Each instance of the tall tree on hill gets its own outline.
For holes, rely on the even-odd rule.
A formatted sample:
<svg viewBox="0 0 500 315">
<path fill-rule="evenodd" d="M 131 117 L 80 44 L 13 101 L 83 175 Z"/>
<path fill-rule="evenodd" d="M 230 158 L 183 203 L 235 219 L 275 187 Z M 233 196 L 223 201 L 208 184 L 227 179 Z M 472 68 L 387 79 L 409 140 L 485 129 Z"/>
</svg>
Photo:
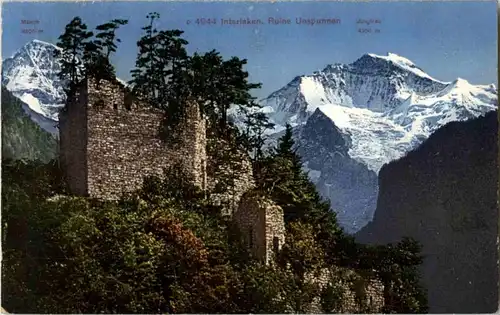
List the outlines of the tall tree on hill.
<svg viewBox="0 0 500 315">
<path fill-rule="evenodd" d="M 157 44 L 155 38 L 157 31 L 154 25 L 155 20 L 159 18 L 159 13 L 154 12 L 147 15 L 147 19 L 149 19 L 149 24 L 142 28 L 145 34 L 137 43 L 139 51 L 136 61 L 136 68 L 131 71 L 132 77 L 133 78 L 129 83 L 132 85 L 134 92 L 140 94 L 147 99 L 152 100 L 156 97 L 157 82 L 154 81 L 155 57 L 155 53 Z"/>
<path fill-rule="evenodd" d="M 263 161 L 260 170 L 256 175 L 259 188 L 265 191 L 284 209 L 285 221 L 288 222 L 300 220 L 311 224 L 318 233 L 318 239 L 321 244 L 331 242 L 343 233 L 337 222 L 335 213 L 330 210 L 330 204 L 321 197 L 316 189 L 315 185 L 309 180 L 308 175 L 303 169 L 303 164 L 297 153 L 293 136 L 293 128 L 287 123 L 285 133 L 279 140 L 274 152 Z"/>
<path fill-rule="evenodd" d="M 246 108 L 255 107 L 254 98 L 250 95 L 250 90 L 260 88 L 261 84 L 248 83 L 248 73 L 243 68 L 248 60 L 235 57 L 225 60 L 215 49 L 202 55 L 196 53 L 189 59 L 189 85 L 192 91 L 192 95 L 200 105 L 202 113 L 208 118 L 210 132 L 214 137 L 221 136 L 228 138 L 229 134 L 232 129 L 228 117 L 228 111 L 231 106 L 235 105 L 241 108 Z"/>
<path fill-rule="evenodd" d="M 218 93 L 215 92 L 217 81 L 220 77 L 220 68 L 223 61 L 222 57 L 215 49 L 202 55 L 196 53 L 190 58 L 189 65 L 189 82 L 194 98 L 200 105 L 200 109 L 205 116 L 209 118 L 209 122 L 216 121 L 217 117 L 216 106 L 218 102 Z"/>
<path fill-rule="evenodd" d="M 62 57 L 61 71 L 58 73 L 58 77 L 62 80 L 68 82 L 68 86 L 65 90 L 67 96 L 67 100 L 71 102 L 75 93 L 75 88 L 80 82 L 83 79 L 85 71 L 84 63 L 82 61 L 86 45 L 88 45 L 88 40 L 93 36 L 93 32 L 87 30 L 87 25 L 83 23 L 80 17 L 74 17 L 71 22 L 66 25 L 64 33 L 60 36 L 57 46 L 61 48 L 61 51 L 55 49 L 54 56 L 57 57 Z"/>
<path fill-rule="evenodd" d="M 126 25 L 129 20 L 115 19 L 104 24 L 98 25 L 95 29 L 100 32 L 95 37 L 97 38 L 87 43 L 86 42 L 83 59 L 86 66 L 87 74 L 96 78 L 99 83 L 99 79 L 116 80 L 115 70 L 110 61 L 110 57 L 112 53 L 116 52 L 117 44 L 114 42 L 118 43 L 122 41 L 116 37 L 116 30 L 122 25 Z"/>
<path fill-rule="evenodd" d="M 158 54 L 159 66 L 157 69 L 159 78 L 163 78 L 160 82 L 159 103 L 166 104 L 167 115 L 178 115 L 182 113 L 182 105 L 186 98 L 189 94 L 189 90 L 186 85 L 186 71 L 188 60 L 188 56 L 185 47 L 188 43 L 185 39 L 181 38 L 183 31 L 179 30 L 169 30 L 165 31 L 160 31 L 157 37 L 159 43 Z"/>
<path fill-rule="evenodd" d="M 245 149 L 249 152 L 253 160 L 254 164 L 262 160 L 264 156 L 264 146 L 266 139 L 265 132 L 266 130 L 274 127 L 274 124 L 270 122 L 267 115 L 259 110 L 262 106 L 257 103 L 251 102 L 249 107 L 241 107 L 240 110 L 244 117 L 243 121 L 245 128 L 240 135 L 240 142 Z"/>
<path fill-rule="evenodd" d="M 181 37 L 184 31 L 178 30 L 166 30 L 158 31 L 154 26 L 156 21 L 160 16 L 157 12 L 148 14 L 149 24 L 142 28 L 145 32 L 144 36 L 136 43 L 139 48 L 139 52 L 136 61 L 136 67 L 131 71 L 133 79 L 129 82 L 132 86 L 134 91 L 149 101 L 150 105 L 164 110 L 171 115 L 175 115 L 179 113 L 180 98 L 186 94 L 185 84 L 185 77 L 188 57 L 185 46 L 189 43 Z"/>
</svg>

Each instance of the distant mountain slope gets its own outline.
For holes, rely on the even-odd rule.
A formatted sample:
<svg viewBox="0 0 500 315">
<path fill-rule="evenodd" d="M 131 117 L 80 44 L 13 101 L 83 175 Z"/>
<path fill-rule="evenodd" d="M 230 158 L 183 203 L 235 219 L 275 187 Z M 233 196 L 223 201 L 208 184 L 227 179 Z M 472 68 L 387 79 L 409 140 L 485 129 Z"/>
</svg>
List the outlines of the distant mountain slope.
<svg viewBox="0 0 500 315">
<path fill-rule="evenodd" d="M 452 121 L 461 121 L 474 118 L 496 109 L 497 103 L 497 88 L 493 85 L 473 85 L 460 78 L 450 82 L 443 82 L 433 78 L 409 60 L 389 52 L 387 56 L 366 54 L 350 64 L 333 64 L 309 75 L 298 76 L 285 86 L 261 101 L 265 111 L 276 125 L 275 132 L 282 130 L 285 123 L 291 123 L 297 131 L 299 145 L 309 149 L 301 151 L 302 157 L 320 192 L 331 201 L 341 223 L 347 232 L 355 232 L 372 220 L 375 209 L 378 189 L 376 180 L 366 180 L 377 175 L 383 165 L 401 157 L 420 144 L 439 128 Z M 340 136 L 345 140 L 343 156 L 331 150 L 332 145 L 327 142 Z M 332 128 L 325 128 L 327 119 L 332 124 Z M 320 115 L 322 123 L 314 126 Z"/>
<path fill-rule="evenodd" d="M 422 267 L 424 285 L 428 289 L 430 313 L 494 313 L 498 308 L 498 288 L 499 272 L 497 264 L 498 256 L 497 244 L 499 215 L 497 201 L 499 172 L 498 167 L 498 124 L 496 112 L 490 112 L 486 116 L 463 122 L 451 122 L 437 131 L 417 149 L 406 156 L 383 167 L 379 177 L 379 195 L 374 220 L 355 235 L 359 241 L 367 243 L 386 243 L 400 240 L 404 236 L 411 236 L 422 243 L 425 259 Z"/>
<path fill-rule="evenodd" d="M 427 138 L 430 134 L 448 122 L 473 118 L 495 109 L 497 102 L 497 91 L 495 85 L 473 85 L 460 78 L 452 82 L 441 82 L 428 75 L 409 60 L 396 54 L 388 53 L 387 57 L 367 53 L 351 64 L 334 64 L 312 74 L 297 77 L 284 87 L 265 98 L 262 102 L 273 121 L 280 126 L 287 122 L 297 125 L 305 124 L 307 120 L 318 108 L 334 122 L 344 134 L 348 134 L 352 141 L 349 151 L 350 156 L 364 164 L 370 169 L 378 173 L 382 165 L 400 157 Z"/>
<path fill-rule="evenodd" d="M 55 137 L 51 134 L 42 129 L 39 125 L 32 121 L 26 112 L 29 108 L 2 86 L 1 99 L 2 127 L 2 158 L 37 160 L 46 161 L 55 158 L 56 154 L 57 142 Z"/>
<path fill-rule="evenodd" d="M 4 60 L 2 64 L 2 85 L 4 86 L 17 97 L 30 106 L 33 111 L 53 120 L 58 120 L 58 110 L 63 106 L 65 98 L 64 88 L 65 84 L 57 76 L 61 66 L 60 60 L 54 58 L 53 54 L 55 50 L 60 50 L 57 46 L 49 43 L 37 40 L 32 40 L 19 50 L 11 57 Z"/>
</svg>

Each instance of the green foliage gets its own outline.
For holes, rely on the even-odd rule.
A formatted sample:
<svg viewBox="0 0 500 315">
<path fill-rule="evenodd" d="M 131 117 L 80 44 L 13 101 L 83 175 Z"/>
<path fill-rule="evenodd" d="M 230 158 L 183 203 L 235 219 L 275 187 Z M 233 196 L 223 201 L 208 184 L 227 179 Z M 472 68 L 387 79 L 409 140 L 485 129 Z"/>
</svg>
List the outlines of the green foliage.
<svg viewBox="0 0 500 315">
<path fill-rule="evenodd" d="M 188 58 L 185 46 L 189 43 L 181 37 L 184 31 L 178 30 L 164 30 L 158 31 L 154 22 L 160 18 L 159 13 L 154 12 L 147 15 L 149 22 L 143 29 L 144 35 L 137 43 L 139 51 L 136 61 L 136 66 L 131 72 L 133 78 L 130 82 L 133 91 L 147 101 L 152 106 L 165 110 L 168 115 L 173 116 L 179 116 L 182 112 L 182 103 L 185 99 L 185 70 Z"/>
<path fill-rule="evenodd" d="M 67 103 L 71 103 L 76 95 L 76 88 L 83 80 L 89 76 L 96 78 L 98 83 L 102 79 L 111 80 L 115 80 L 115 71 L 109 59 L 111 54 L 116 51 L 116 47 L 115 41 L 120 43 L 120 39 L 116 38 L 115 32 L 120 26 L 128 23 L 128 20 L 114 19 L 107 23 L 97 26 L 96 30 L 99 32 L 93 40 L 94 34 L 92 31 L 87 31 L 87 25 L 82 21 L 80 17 L 75 17 L 71 22 L 66 25 L 64 33 L 60 36 L 57 44 L 61 51 L 55 50 L 54 57 L 61 57 L 62 66 L 58 76 L 62 81 L 68 82 L 68 86 L 65 90 L 67 97 Z"/>
<path fill-rule="evenodd" d="M 140 191 L 117 202 L 104 202 L 90 199 L 63 196 L 62 179 L 55 163 L 48 165 L 17 162 L 3 163 L 5 179 L 2 191 L 3 256 L 3 284 L 2 297 L 6 308 L 13 312 L 82 313 L 157 313 L 162 312 L 229 313 L 268 313 L 307 312 L 314 297 L 320 297 L 324 307 L 338 308 L 339 287 L 322 290 L 307 275 L 313 275 L 326 266 L 324 247 L 317 235 L 314 225 L 301 220 L 295 220 L 288 225 L 285 244 L 278 257 L 278 265 L 265 266 L 251 259 L 240 241 L 241 237 L 231 224 L 223 219 L 203 196 L 168 170 L 164 179 L 149 178 Z M 388 300 L 394 302 L 385 308 L 387 312 L 413 312 L 425 310 L 423 297 L 413 265 L 419 263 L 417 244 L 408 240 L 394 247 L 383 247 L 373 250 L 374 256 L 359 256 L 365 265 L 358 263 L 360 269 L 377 266 L 383 281 L 395 284 L 386 293 Z"/>
<path fill-rule="evenodd" d="M 342 303 L 344 295 L 345 289 L 342 285 L 333 282 L 328 284 L 326 288 L 322 291 L 320 296 L 322 309 L 332 313 L 340 313 L 342 310 Z"/>
<path fill-rule="evenodd" d="M 44 130 L 31 120 L 29 116 L 24 112 L 22 102 L 3 87 L 2 89 L 2 158 L 15 159 L 38 160 L 46 162 L 56 157 L 57 146 L 57 142 L 56 138 Z"/>
<path fill-rule="evenodd" d="M 283 208 L 286 222 L 298 220 L 303 220 L 313 225 L 318 232 L 318 237 L 323 238 L 327 238 L 331 242 L 341 231 L 336 219 L 335 213 L 330 210 L 330 204 L 322 199 L 313 183 L 309 180 L 308 175 L 303 169 L 303 165 L 301 160 L 296 151 L 291 125 L 287 125 L 285 134 L 278 140 L 278 144 L 273 153 L 261 161 L 256 163 L 255 171 L 257 184 L 263 191 L 267 192 L 274 201 Z"/>
<path fill-rule="evenodd" d="M 61 57 L 61 70 L 58 74 L 58 77 L 63 81 L 68 82 L 68 86 L 65 90 L 69 101 L 71 101 L 75 95 L 75 90 L 78 85 L 85 76 L 85 66 L 83 62 L 85 50 L 86 47 L 89 43 L 89 39 L 93 36 L 93 32 L 87 30 L 87 25 L 83 23 L 80 17 L 74 17 L 71 22 L 66 25 L 64 33 L 60 36 L 57 45 L 63 51 L 55 50 L 54 53 L 55 57 Z"/>
<path fill-rule="evenodd" d="M 244 131 L 239 135 L 240 137 L 239 141 L 244 149 L 253 157 L 253 162 L 257 165 L 264 157 L 264 146 L 267 139 L 264 133 L 267 129 L 273 128 L 274 124 L 270 122 L 268 116 L 264 113 L 260 111 L 261 105 L 257 103 L 251 102 L 251 106 L 247 107 L 241 107 L 240 110 L 241 114 L 245 117 L 243 122 L 245 127 Z"/>
<path fill-rule="evenodd" d="M 97 79 L 97 83 L 102 79 L 114 81 L 115 79 L 115 70 L 110 61 L 110 54 L 116 52 L 117 45 L 114 42 L 121 42 L 120 38 L 116 38 L 116 30 L 122 25 L 126 25 L 129 21 L 121 19 L 114 19 L 109 22 L 97 26 L 95 30 L 99 31 L 92 41 L 86 43 L 84 51 L 83 60 L 86 66 L 86 74 Z"/>
</svg>

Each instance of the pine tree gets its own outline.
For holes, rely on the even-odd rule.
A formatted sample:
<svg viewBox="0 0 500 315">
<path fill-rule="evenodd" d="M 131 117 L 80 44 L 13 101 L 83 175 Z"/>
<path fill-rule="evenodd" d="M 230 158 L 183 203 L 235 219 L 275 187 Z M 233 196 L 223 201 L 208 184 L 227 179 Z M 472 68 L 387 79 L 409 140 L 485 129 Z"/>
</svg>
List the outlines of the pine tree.
<svg viewBox="0 0 500 315">
<path fill-rule="evenodd" d="M 253 160 L 254 164 L 262 160 L 264 156 L 264 146 L 267 138 L 265 135 L 265 131 L 274 127 L 274 124 L 270 122 L 268 116 L 264 113 L 260 111 L 261 107 L 258 103 L 251 102 L 249 107 L 240 107 L 240 114 L 244 115 L 244 122 L 245 129 L 240 133 L 239 142 L 244 149 L 249 152 Z"/>
<path fill-rule="evenodd" d="M 134 92 L 139 95 L 152 102 L 157 96 L 156 92 L 158 85 L 157 78 L 155 75 L 156 57 L 155 55 L 157 47 L 156 37 L 157 31 L 154 25 L 155 20 L 159 18 L 159 13 L 154 12 L 147 15 L 147 19 L 149 19 L 149 24 L 141 29 L 146 33 L 137 43 L 139 51 L 136 61 L 136 67 L 131 72 L 133 79 L 129 82 L 132 86 Z"/>
<path fill-rule="evenodd" d="M 117 45 L 114 43 L 122 41 L 116 37 L 115 32 L 120 26 L 128 23 L 127 20 L 116 19 L 107 23 L 97 26 L 96 30 L 100 31 L 92 41 L 85 43 L 83 56 L 83 60 L 85 67 L 85 75 L 90 76 L 96 79 L 98 84 L 102 78 L 103 79 L 114 81 L 116 79 L 115 70 L 110 60 L 111 53 L 116 52 Z"/>
<path fill-rule="evenodd" d="M 145 30 L 145 34 L 137 43 L 139 51 L 136 61 L 136 67 L 132 71 L 132 75 L 133 79 L 129 82 L 132 86 L 134 91 L 149 101 L 151 106 L 165 110 L 169 116 L 178 116 L 182 111 L 181 105 L 189 93 L 189 89 L 186 89 L 188 58 L 185 46 L 189 43 L 181 37 L 184 31 L 178 30 L 166 30 L 158 31 L 154 26 L 155 20 L 159 19 L 160 15 L 155 12 L 148 14 L 149 24 L 141 29 Z"/>
<path fill-rule="evenodd" d="M 237 57 L 233 57 L 225 61 L 218 51 L 213 50 L 202 55 L 196 53 L 190 58 L 188 71 L 190 77 L 189 81 L 192 89 L 192 95 L 198 102 L 203 113 L 208 119 L 210 133 L 215 137 L 222 136 L 227 139 L 234 130 L 232 127 L 228 117 L 228 111 L 232 105 L 242 108 L 250 108 L 255 106 L 254 98 L 250 95 L 250 90 L 260 87 L 262 84 L 248 83 L 248 74 L 242 67 L 248 62 Z"/>
<path fill-rule="evenodd" d="M 86 45 L 85 54 L 88 74 L 96 78 L 99 83 L 99 79 L 115 80 L 116 75 L 115 70 L 110 61 L 110 57 L 112 53 L 116 52 L 117 46 L 115 42 L 119 43 L 121 40 L 116 37 L 116 30 L 122 25 L 126 25 L 129 20 L 115 19 L 109 22 L 97 26 L 96 30 L 100 32 L 96 35 L 96 39 Z"/>
<path fill-rule="evenodd" d="M 55 50 L 54 55 L 56 58 L 61 57 L 61 70 L 58 74 L 58 77 L 62 80 L 68 82 L 68 86 L 65 90 L 67 97 L 67 102 L 71 103 L 75 95 L 75 88 L 85 76 L 85 66 L 83 62 L 83 57 L 89 38 L 93 37 L 93 32 L 87 30 L 87 26 L 82 21 L 80 17 L 74 17 L 71 22 L 66 25 L 64 33 L 60 36 L 57 46 L 61 48 L 61 51 Z"/>
<path fill-rule="evenodd" d="M 220 70 L 223 60 L 219 52 L 213 50 L 202 55 L 196 53 L 189 59 L 189 68 L 188 68 L 190 84 L 193 97 L 197 101 L 204 116 L 208 118 L 209 128 L 213 129 L 214 124 L 218 119 L 217 105 L 220 101 L 218 91 L 216 90 L 220 76 Z"/>
</svg>

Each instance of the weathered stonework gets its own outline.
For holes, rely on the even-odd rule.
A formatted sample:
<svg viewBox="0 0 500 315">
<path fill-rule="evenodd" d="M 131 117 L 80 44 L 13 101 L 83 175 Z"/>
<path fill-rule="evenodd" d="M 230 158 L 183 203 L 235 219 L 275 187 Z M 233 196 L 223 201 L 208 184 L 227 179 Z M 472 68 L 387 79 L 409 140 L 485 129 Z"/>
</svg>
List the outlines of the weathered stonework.
<svg viewBox="0 0 500 315">
<path fill-rule="evenodd" d="M 313 300 L 308 311 L 311 313 L 380 313 L 385 303 L 383 294 L 384 290 L 384 286 L 381 281 L 377 279 L 359 275 L 353 270 L 345 268 L 332 267 L 330 268 L 324 268 L 315 273 L 312 273 L 305 276 L 306 280 L 318 284 L 321 291 L 325 290 L 328 286 L 332 286 L 341 293 L 341 304 L 331 309 L 323 309 L 320 298 L 318 297 Z"/>
<path fill-rule="evenodd" d="M 210 147 L 208 155 L 207 172 L 208 182 L 207 189 L 209 193 L 211 201 L 216 205 L 222 206 L 222 215 L 231 216 L 238 207 L 242 196 L 255 187 L 252 165 L 250 159 L 246 153 L 232 149 L 230 145 L 221 140 L 212 140 L 209 145 Z"/>
<path fill-rule="evenodd" d="M 320 292 L 325 291 L 330 285 L 340 292 L 342 296 L 335 299 L 341 302 L 331 309 L 324 309 L 319 294 L 307 308 L 308 313 L 380 313 L 384 305 L 384 287 L 381 281 L 372 276 L 365 276 L 358 274 L 354 270 L 332 266 L 332 267 L 319 269 L 304 276 L 304 281 L 316 285 Z M 267 198 L 255 191 L 249 191 L 241 198 L 239 206 L 233 214 L 233 219 L 242 233 L 248 246 L 255 257 L 264 263 L 271 264 L 274 255 L 280 251 L 285 241 L 285 227 L 283 209 Z"/>
<path fill-rule="evenodd" d="M 146 106 L 133 97 L 121 84 L 102 80 L 98 86 L 94 80 L 89 80 L 80 87 L 77 96 L 77 101 L 60 114 L 60 132 L 61 136 L 60 151 L 61 160 L 70 190 L 75 194 L 107 199 L 118 199 L 122 193 L 134 191 L 141 186 L 145 176 L 154 175 L 162 175 L 165 168 L 172 167 L 182 167 L 193 183 L 204 190 L 206 183 L 206 152 L 205 125 L 195 104 L 187 104 L 187 116 L 175 128 L 176 134 L 172 135 L 177 141 L 163 141 L 160 136 L 160 128 L 164 118 L 163 112 Z"/>
<path fill-rule="evenodd" d="M 242 233 L 245 237 L 247 243 L 255 256 L 264 263 L 269 263 L 274 255 L 281 249 L 285 241 L 285 227 L 283 217 L 283 209 L 269 200 L 255 192 L 251 191 L 242 196 L 239 206 L 233 215 L 233 219 L 238 225 Z"/>
</svg>

